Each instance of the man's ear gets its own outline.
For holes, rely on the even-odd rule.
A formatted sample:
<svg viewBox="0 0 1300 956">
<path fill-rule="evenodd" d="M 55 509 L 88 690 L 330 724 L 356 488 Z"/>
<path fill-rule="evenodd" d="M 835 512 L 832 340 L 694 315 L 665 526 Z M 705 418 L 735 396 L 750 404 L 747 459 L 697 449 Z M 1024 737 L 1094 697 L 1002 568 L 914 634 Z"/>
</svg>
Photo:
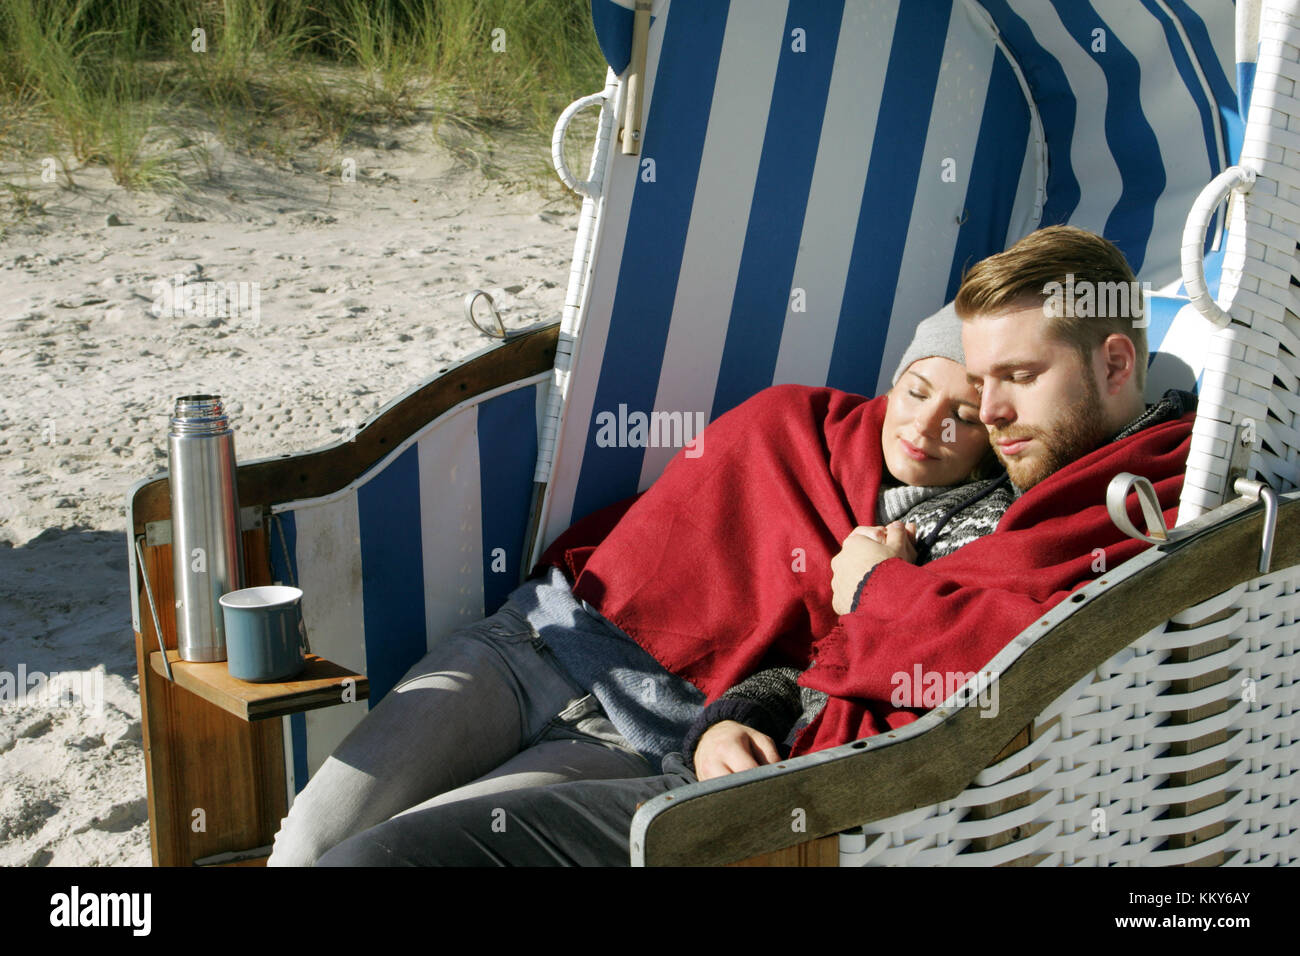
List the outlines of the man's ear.
<svg viewBox="0 0 1300 956">
<path fill-rule="evenodd" d="M 1100 348 L 1104 384 L 1103 389 L 1105 394 L 1112 396 L 1117 395 L 1134 377 L 1136 370 L 1136 350 L 1134 344 L 1127 336 L 1114 332 L 1104 340 Z"/>
</svg>

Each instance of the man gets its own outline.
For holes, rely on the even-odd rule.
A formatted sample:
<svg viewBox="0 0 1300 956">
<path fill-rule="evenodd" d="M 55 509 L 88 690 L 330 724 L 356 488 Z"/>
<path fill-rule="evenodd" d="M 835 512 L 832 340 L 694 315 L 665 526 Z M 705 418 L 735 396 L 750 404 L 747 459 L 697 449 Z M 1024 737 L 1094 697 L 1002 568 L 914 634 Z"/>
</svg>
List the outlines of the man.
<svg viewBox="0 0 1300 956">
<path fill-rule="evenodd" d="M 815 644 L 812 665 L 794 681 L 789 675 L 753 691 L 753 678 L 715 696 L 710 690 L 727 664 L 705 659 L 689 677 L 714 697 L 686 739 L 684 760 L 665 758 L 662 775 L 628 780 L 586 781 L 498 794 L 442 808 L 436 825 L 413 851 L 369 857 L 348 851 L 320 863 L 408 862 L 417 864 L 544 863 L 626 864 L 628 825 L 638 803 L 674 787 L 702 778 L 768 763 L 780 757 L 775 735 L 787 735 L 793 757 L 908 724 L 928 705 L 916 699 L 898 701 L 896 676 L 920 665 L 927 673 L 962 674 L 979 671 L 1016 635 L 1076 588 L 1094 579 L 1098 554 L 1112 568 L 1146 547 L 1115 530 L 1106 512 L 1103 495 L 1111 477 L 1125 470 L 1149 477 L 1170 520 L 1177 505 L 1193 421 L 1191 396 L 1170 392 L 1157 405 L 1144 409 L 1145 338 L 1140 307 L 1098 316 L 1099 292 L 1134 279 L 1119 250 L 1103 239 L 1070 227 L 1051 227 L 970 269 L 956 299 L 970 378 L 980 392 L 980 415 L 1017 495 L 993 533 L 923 567 L 910 563 L 911 542 L 902 526 L 855 530 L 832 563 L 837 611 L 851 592 L 848 612 Z M 602 583 L 611 607 L 638 583 L 634 574 L 623 588 L 617 579 Z M 661 661 L 652 636 L 635 635 Z M 1061 302 L 1060 288 L 1089 299 Z M 652 533 L 654 529 L 624 528 L 624 534 Z"/>
</svg>

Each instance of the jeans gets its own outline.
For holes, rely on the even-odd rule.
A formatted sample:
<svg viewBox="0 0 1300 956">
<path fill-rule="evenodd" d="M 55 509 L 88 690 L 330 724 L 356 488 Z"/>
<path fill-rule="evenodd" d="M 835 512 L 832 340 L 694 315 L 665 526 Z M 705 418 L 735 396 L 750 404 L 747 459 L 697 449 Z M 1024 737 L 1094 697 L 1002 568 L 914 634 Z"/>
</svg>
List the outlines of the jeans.
<svg viewBox="0 0 1300 956">
<path fill-rule="evenodd" d="M 575 781 L 646 777 L 655 771 L 615 729 L 596 700 L 564 671 L 516 605 L 510 600 L 495 614 L 458 630 L 441 640 L 348 735 L 297 796 L 274 841 L 268 866 L 314 865 L 323 854 L 366 831 L 413 814 L 428 815 L 461 802 L 515 790 Z"/>
<path fill-rule="evenodd" d="M 318 866 L 628 866 L 630 861 L 630 826 L 637 807 L 652 797 L 697 780 L 676 752 L 664 758 L 662 775 L 621 779 L 589 779 L 482 795 L 431 809 L 410 811 L 341 843 L 320 859 Z"/>
</svg>

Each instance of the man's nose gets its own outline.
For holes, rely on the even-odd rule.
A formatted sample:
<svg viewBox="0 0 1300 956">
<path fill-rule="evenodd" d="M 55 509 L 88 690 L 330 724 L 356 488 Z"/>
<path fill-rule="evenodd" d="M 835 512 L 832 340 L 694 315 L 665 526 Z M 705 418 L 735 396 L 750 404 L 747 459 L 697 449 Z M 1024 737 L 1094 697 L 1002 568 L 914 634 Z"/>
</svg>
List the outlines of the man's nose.
<svg viewBox="0 0 1300 956">
<path fill-rule="evenodd" d="M 986 383 L 981 393 L 980 420 L 987 426 L 1002 426 L 1014 421 L 1014 410 L 1006 398 L 1005 392 L 999 383 Z"/>
</svg>

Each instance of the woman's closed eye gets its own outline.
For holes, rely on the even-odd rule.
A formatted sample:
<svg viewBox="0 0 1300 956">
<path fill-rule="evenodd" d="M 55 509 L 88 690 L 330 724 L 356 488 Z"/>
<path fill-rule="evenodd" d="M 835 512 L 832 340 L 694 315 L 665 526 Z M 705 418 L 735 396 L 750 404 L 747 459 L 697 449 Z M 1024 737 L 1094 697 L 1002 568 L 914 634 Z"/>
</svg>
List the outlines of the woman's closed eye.
<svg viewBox="0 0 1300 956">
<path fill-rule="evenodd" d="M 950 410 L 950 417 L 955 420 L 965 425 L 983 427 L 983 423 L 979 419 L 978 409 L 968 404 L 954 404 Z M 907 390 L 909 397 L 919 402 L 929 401 L 931 397 L 930 393 L 912 387 Z"/>
</svg>

